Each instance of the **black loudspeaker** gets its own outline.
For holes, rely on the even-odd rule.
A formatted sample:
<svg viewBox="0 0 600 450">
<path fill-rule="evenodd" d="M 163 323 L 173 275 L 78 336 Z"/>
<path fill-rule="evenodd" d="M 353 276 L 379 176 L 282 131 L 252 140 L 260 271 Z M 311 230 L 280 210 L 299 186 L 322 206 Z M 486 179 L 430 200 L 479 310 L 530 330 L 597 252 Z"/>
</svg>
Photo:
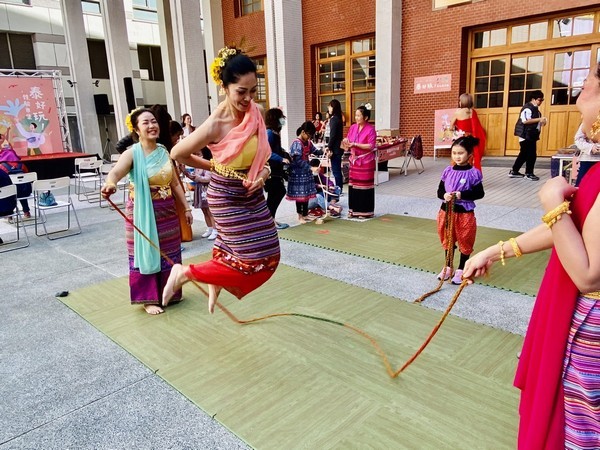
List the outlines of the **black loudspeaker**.
<svg viewBox="0 0 600 450">
<path fill-rule="evenodd" d="M 94 97 L 95 108 L 98 115 L 106 115 L 110 114 L 110 107 L 107 94 L 95 94 Z"/>
<path fill-rule="evenodd" d="M 131 77 L 126 77 L 122 80 L 124 80 L 124 85 L 128 110 L 131 111 L 135 109 L 136 108 L 136 104 L 133 86 L 132 79 Z"/>
</svg>

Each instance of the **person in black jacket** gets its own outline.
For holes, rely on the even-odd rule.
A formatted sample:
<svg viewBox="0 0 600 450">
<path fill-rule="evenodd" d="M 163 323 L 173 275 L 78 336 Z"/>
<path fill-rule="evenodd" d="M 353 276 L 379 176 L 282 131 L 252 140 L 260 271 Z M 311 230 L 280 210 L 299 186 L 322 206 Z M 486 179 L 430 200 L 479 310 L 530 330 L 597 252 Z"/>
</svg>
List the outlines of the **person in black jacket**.
<svg viewBox="0 0 600 450">
<path fill-rule="evenodd" d="M 268 161 L 271 169 L 271 174 L 265 183 L 264 188 L 268 195 L 266 201 L 272 216 L 274 220 L 277 209 L 286 194 L 286 190 L 284 180 L 287 176 L 284 166 L 289 165 L 291 158 L 287 152 L 282 148 L 281 143 L 280 131 L 285 123 L 286 118 L 282 111 L 278 108 L 271 108 L 265 114 L 265 123 L 267 130 L 268 140 L 271 150 L 271 156 Z M 275 221 L 276 229 L 285 229 L 290 225 Z"/>
<path fill-rule="evenodd" d="M 335 184 L 341 189 L 343 188 L 342 159 L 344 151 L 341 147 L 341 143 L 343 138 L 343 127 L 341 105 L 337 98 L 330 101 L 328 106 L 328 110 L 330 117 L 329 124 L 330 132 L 328 146 L 331 157 L 331 168 L 335 180 Z"/>
<path fill-rule="evenodd" d="M 540 180 L 533 172 L 537 154 L 536 144 L 539 139 L 541 131 L 541 127 L 547 123 L 547 119 L 540 114 L 539 107 L 544 100 L 544 96 L 541 90 L 535 90 L 529 95 L 530 101 L 523 106 L 516 124 L 514 134 L 519 137 L 520 151 L 508 176 L 511 178 L 524 178 L 534 182 Z M 525 174 L 518 172 L 525 162 Z"/>
</svg>

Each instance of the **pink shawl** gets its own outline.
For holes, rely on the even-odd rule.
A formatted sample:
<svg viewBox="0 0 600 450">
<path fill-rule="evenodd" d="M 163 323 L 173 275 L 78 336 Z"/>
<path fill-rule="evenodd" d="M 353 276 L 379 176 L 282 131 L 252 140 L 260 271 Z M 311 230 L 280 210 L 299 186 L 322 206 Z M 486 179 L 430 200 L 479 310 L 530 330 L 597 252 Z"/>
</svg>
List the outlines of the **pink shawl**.
<svg viewBox="0 0 600 450">
<path fill-rule="evenodd" d="M 514 383 L 522 392 L 519 409 L 520 417 L 518 448 L 522 450 L 541 449 L 551 450 L 564 449 L 564 429 L 565 425 L 562 377 L 563 362 L 572 318 L 579 293 L 577 288 L 563 267 L 554 249 L 539 290 L 527 332 Z M 587 215 L 600 192 L 600 164 L 596 164 L 586 175 L 571 205 L 573 213 L 572 218 L 577 228 L 581 231 Z"/>
<path fill-rule="evenodd" d="M 208 145 L 216 161 L 225 165 L 235 159 L 243 149 L 246 142 L 252 135 L 257 134 L 258 142 L 257 152 L 249 171 L 248 176 L 248 180 L 255 180 L 258 174 L 268 160 L 271 154 L 270 147 L 268 143 L 265 123 L 258 107 L 253 100 L 241 123 L 229 131 L 225 137 L 218 143 Z"/>
</svg>

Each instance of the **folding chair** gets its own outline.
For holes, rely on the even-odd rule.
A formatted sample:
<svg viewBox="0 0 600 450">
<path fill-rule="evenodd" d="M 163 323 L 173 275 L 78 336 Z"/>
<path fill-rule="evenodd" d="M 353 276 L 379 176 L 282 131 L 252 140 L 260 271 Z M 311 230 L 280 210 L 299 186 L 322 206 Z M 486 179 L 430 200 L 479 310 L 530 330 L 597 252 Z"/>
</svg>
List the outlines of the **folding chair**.
<svg viewBox="0 0 600 450">
<path fill-rule="evenodd" d="M 125 177 L 120 180 L 116 183 L 117 191 L 123 191 L 123 200 L 115 205 L 124 205 L 126 202 L 127 195 L 129 188 L 129 178 L 127 174 Z M 101 178 L 101 185 L 105 183 L 106 177 L 110 171 L 114 167 L 114 163 L 110 164 L 105 163 L 101 166 L 100 170 Z M 103 208 L 109 205 L 107 204 L 103 204 L 105 201 L 104 197 L 100 194 L 99 206 Z"/>
<path fill-rule="evenodd" d="M 422 159 L 423 155 L 422 139 L 420 135 L 416 135 L 411 141 L 407 155 L 400 171 L 404 171 L 404 176 L 408 175 L 408 169 L 411 161 L 412 161 L 419 174 L 423 173 L 425 169 Z M 421 163 L 422 169 L 419 171 L 416 160 Z"/>
<path fill-rule="evenodd" d="M 62 177 L 53 179 L 39 180 L 33 182 L 34 207 L 37 211 L 34 215 L 35 231 L 37 236 L 41 236 L 45 235 L 49 240 L 54 240 L 69 236 L 76 235 L 81 233 L 81 228 L 71 196 L 70 177 Z M 61 228 L 49 231 L 47 226 L 48 218 L 47 212 L 58 210 L 67 209 L 66 227 Z M 48 191 L 53 191 L 56 201 L 56 205 L 50 206 L 44 206 L 39 204 L 41 194 Z M 66 190 L 66 194 L 67 200 L 58 200 L 56 190 Z M 77 226 L 77 230 L 71 230 L 71 210 L 73 213 Z M 38 233 L 38 226 L 41 222 L 44 232 L 43 234 Z M 56 216 L 59 214 L 50 214 Z"/>
<path fill-rule="evenodd" d="M 2 243 L 0 245 L 0 253 L 27 247 L 31 244 L 30 243 L 26 230 L 23 224 L 23 217 L 21 212 L 16 208 L 7 214 L 0 214 L 0 217 L 12 219 L 16 224 L 16 238 L 12 239 L 6 240 L 5 233 L 3 233 Z M 9 186 L 0 187 L 0 201 L 14 196 L 15 204 L 16 206 L 17 194 L 17 189 L 15 185 L 7 185 Z M 21 238 L 21 228 L 25 238 L 23 241 Z"/>
<path fill-rule="evenodd" d="M 89 157 L 74 158 L 75 173 L 73 175 L 75 182 L 75 192 L 78 196 L 78 200 L 81 201 L 81 188 L 83 184 L 84 179 L 96 177 L 98 175 L 98 171 L 88 171 L 82 172 L 81 164 L 88 165 L 93 162 L 99 160 L 94 156 Z"/>
<path fill-rule="evenodd" d="M 100 201 L 100 191 L 102 180 L 100 170 L 104 160 L 95 160 L 91 162 L 82 162 L 79 166 L 81 172 L 78 180 L 79 186 L 78 200 L 82 201 L 82 194 L 87 201 L 91 203 Z M 93 185 L 90 190 L 88 186 Z"/>
<path fill-rule="evenodd" d="M 17 192 L 19 185 L 23 185 L 30 184 L 37 180 L 37 172 L 27 172 L 29 173 L 13 174 L 9 175 L 13 184 L 17 186 Z M 33 192 L 27 196 L 17 197 L 17 208 L 21 207 L 20 202 L 24 200 L 30 201 L 34 199 Z"/>
</svg>

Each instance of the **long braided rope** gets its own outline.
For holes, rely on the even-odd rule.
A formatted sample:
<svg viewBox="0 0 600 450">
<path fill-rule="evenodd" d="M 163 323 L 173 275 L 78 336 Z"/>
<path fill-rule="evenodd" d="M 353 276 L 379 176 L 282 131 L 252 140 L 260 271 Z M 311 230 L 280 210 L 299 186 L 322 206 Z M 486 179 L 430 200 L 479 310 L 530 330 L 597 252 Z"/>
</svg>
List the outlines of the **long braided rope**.
<svg viewBox="0 0 600 450">
<path fill-rule="evenodd" d="M 234 322 L 240 325 L 245 325 L 277 317 L 298 317 L 320 321 L 344 327 L 362 336 L 368 340 L 380 356 L 388 374 L 391 378 L 395 378 L 412 364 L 428 345 L 438 331 L 449 314 L 464 288 L 467 284 L 467 279 L 463 281 L 440 319 L 418 350 L 397 370 L 393 369 L 386 354 L 376 340 L 366 332 L 350 324 L 337 321 L 321 317 L 298 313 L 287 312 L 281 313 L 274 313 L 254 318 L 242 320 L 237 318 L 230 310 L 216 300 L 215 305 Z M 127 222 L 131 224 L 136 231 L 154 247 L 169 264 L 174 265 L 174 261 L 160 250 L 160 248 L 145 235 L 123 212 L 120 208 L 116 206 L 108 196 L 106 198 L 108 202 Z M 208 294 L 204 288 L 194 280 L 190 280 L 207 298 Z"/>
<path fill-rule="evenodd" d="M 451 200 L 447 204 L 445 220 L 444 226 L 446 241 L 449 245 L 446 255 L 444 266 L 442 269 L 440 280 L 437 287 L 414 300 L 414 303 L 420 303 L 427 298 L 441 290 L 442 287 L 446 280 L 447 267 L 451 268 L 449 271 L 452 275 L 453 266 L 455 245 L 454 232 L 454 227 L 455 217 L 454 210 L 455 194 L 452 194 Z"/>
</svg>

